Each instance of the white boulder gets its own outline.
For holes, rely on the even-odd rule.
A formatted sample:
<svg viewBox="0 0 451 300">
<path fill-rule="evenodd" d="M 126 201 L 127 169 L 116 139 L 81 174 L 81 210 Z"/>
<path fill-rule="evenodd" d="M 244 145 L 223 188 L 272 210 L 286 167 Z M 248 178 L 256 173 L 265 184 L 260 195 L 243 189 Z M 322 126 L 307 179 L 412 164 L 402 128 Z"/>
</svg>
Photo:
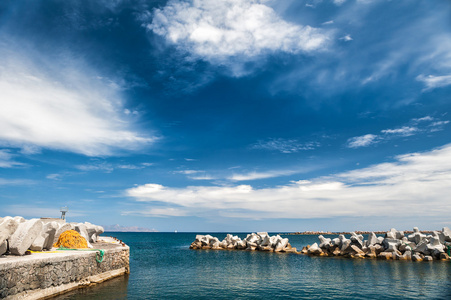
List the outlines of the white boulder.
<svg viewBox="0 0 451 300">
<path fill-rule="evenodd" d="M 2 254 L 6 253 L 7 249 L 7 241 L 4 241 L 4 242 L 0 244 L 0 255 L 4 255 Z"/>
<path fill-rule="evenodd" d="M 43 224 L 41 220 L 37 219 L 32 219 L 25 222 L 20 223 L 15 233 L 11 236 L 9 246 L 11 254 L 16 255 L 24 255 L 25 253 L 32 244 L 35 239 L 39 236 L 43 228 Z"/>
<path fill-rule="evenodd" d="M 72 228 L 71 224 L 67 223 L 63 223 L 65 224 L 58 224 L 58 229 L 56 231 L 52 245 L 58 241 L 60 235 L 64 232 L 70 230 L 72 230 Z"/>
<path fill-rule="evenodd" d="M 19 225 L 19 222 L 14 219 L 14 218 L 7 216 L 0 221 L 0 244 L 2 244 L 5 240 L 10 238 L 10 237 L 17 229 Z"/>
<path fill-rule="evenodd" d="M 376 244 L 378 242 L 376 234 L 373 232 L 371 232 L 368 237 L 368 239 L 366 243 L 367 246 L 371 246 Z"/>
</svg>

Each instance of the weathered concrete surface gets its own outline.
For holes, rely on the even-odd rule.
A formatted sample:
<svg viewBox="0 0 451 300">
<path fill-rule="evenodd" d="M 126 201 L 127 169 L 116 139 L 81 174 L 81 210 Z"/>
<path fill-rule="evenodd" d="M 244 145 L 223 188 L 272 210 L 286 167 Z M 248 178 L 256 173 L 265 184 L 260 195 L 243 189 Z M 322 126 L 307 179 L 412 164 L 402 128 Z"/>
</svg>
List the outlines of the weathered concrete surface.
<svg viewBox="0 0 451 300">
<path fill-rule="evenodd" d="M 24 222 L 20 223 L 16 230 L 9 240 L 11 246 L 9 246 L 11 254 L 16 255 L 24 255 L 24 254 L 32 244 L 35 239 L 39 236 L 42 229 L 43 225 L 42 221 L 38 219 L 31 219 Z"/>
<path fill-rule="evenodd" d="M 13 218 L 8 216 L 9 217 L 2 218 L 0 221 L 0 244 L 1 244 L 7 239 L 9 239 L 12 234 L 16 231 L 18 226 L 19 226 L 19 222 L 17 221 Z"/>
<path fill-rule="evenodd" d="M 41 299 L 67 292 L 74 289 L 99 283 L 103 281 L 129 272 L 129 247 L 125 245 L 102 242 L 94 243 L 95 249 L 105 249 L 105 255 L 102 264 L 96 261 L 96 251 L 60 251 L 57 253 L 33 253 L 32 255 L 20 256 L 0 256 L 0 298 L 13 299 Z"/>
</svg>

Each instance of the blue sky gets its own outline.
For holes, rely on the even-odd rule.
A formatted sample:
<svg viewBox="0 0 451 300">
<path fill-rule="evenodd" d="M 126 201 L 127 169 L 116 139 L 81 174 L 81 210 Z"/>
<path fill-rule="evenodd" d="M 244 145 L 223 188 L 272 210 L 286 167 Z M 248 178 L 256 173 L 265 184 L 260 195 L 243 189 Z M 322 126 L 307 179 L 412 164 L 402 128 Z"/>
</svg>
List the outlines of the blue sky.
<svg viewBox="0 0 451 300">
<path fill-rule="evenodd" d="M 25 217 L 58 216 L 60 206 L 69 206 L 68 219 L 106 225 L 138 226 L 165 231 L 233 231 L 384 230 L 390 227 L 436 229 L 451 225 L 451 142 L 451 3 L 447 1 L 319 0 L 274 0 L 64 1 L 39 1 L 7 0 L 0 3 L 0 215 L 21 215 Z"/>
</svg>

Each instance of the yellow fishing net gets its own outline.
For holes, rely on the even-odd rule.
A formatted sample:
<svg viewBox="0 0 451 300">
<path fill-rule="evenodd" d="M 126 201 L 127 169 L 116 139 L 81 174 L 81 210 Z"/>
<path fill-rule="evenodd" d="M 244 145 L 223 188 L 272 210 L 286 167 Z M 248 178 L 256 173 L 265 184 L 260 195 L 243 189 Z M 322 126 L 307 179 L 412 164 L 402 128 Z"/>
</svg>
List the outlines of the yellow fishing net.
<svg viewBox="0 0 451 300">
<path fill-rule="evenodd" d="M 85 238 L 80 235 L 77 231 L 73 230 L 69 230 L 64 232 L 59 236 L 58 242 L 53 245 L 54 247 L 75 248 L 88 248 L 87 242 Z"/>
</svg>

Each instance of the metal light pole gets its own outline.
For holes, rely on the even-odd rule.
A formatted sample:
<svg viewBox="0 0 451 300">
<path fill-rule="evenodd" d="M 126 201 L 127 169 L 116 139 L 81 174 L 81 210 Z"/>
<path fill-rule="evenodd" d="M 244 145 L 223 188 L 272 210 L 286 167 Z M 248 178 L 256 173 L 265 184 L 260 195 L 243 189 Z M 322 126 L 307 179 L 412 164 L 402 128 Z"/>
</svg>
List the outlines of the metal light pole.
<svg viewBox="0 0 451 300">
<path fill-rule="evenodd" d="M 68 213 L 68 208 L 66 205 L 65 207 L 61 207 L 60 209 L 61 215 L 61 219 L 65 220 L 65 215 L 67 211 Z"/>
</svg>

